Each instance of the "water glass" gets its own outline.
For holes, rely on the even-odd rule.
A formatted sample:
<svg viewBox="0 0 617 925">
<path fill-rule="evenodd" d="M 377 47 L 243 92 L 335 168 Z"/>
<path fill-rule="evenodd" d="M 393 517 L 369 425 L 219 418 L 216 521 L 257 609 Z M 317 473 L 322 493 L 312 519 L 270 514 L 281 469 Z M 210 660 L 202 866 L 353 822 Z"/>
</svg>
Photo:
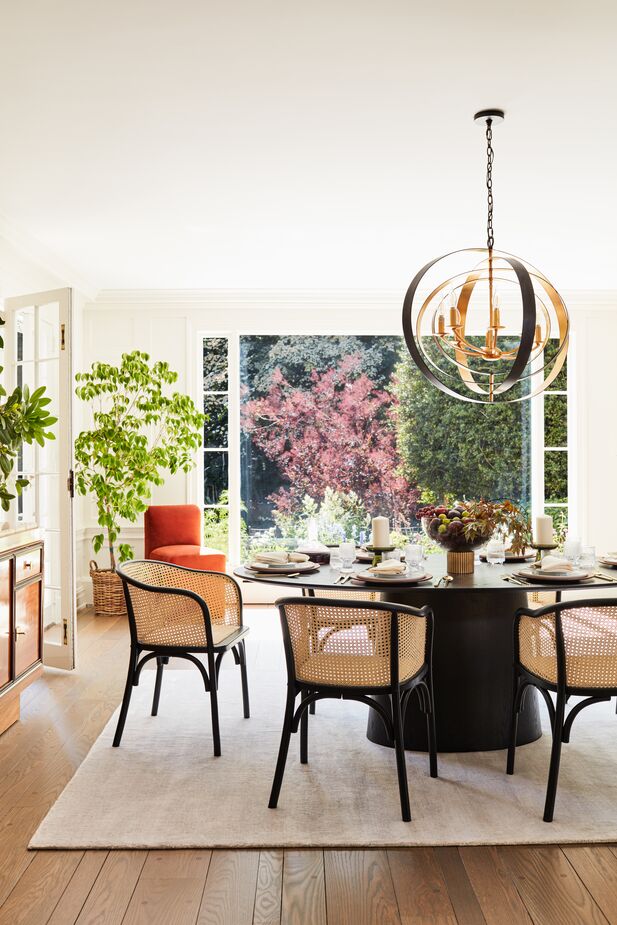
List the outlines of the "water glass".
<svg viewBox="0 0 617 925">
<path fill-rule="evenodd" d="M 503 564 L 505 561 L 506 554 L 505 549 L 505 542 L 500 539 L 491 539 L 486 547 L 486 562 L 492 565 Z"/>
<path fill-rule="evenodd" d="M 341 555 L 340 548 L 335 546 L 331 548 L 330 553 L 330 565 L 333 569 L 341 571 L 343 564 L 343 560 Z"/>
<path fill-rule="evenodd" d="M 578 563 L 582 569 L 591 570 L 596 569 L 596 551 L 594 546 L 582 546 Z"/>
<path fill-rule="evenodd" d="M 582 544 L 580 538 L 572 535 L 568 535 L 564 543 L 563 553 L 564 557 L 573 564 L 578 564 L 582 550 Z"/>
<path fill-rule="evenodd" d="M 407 544 L 404 551 L 407 568 L 408 572 L 416 572 L 422 569 L 424 556 L 422 546 L 418 544 Z"/>
<path fill-rule="evenodd" d="M 342 560 L 341 571 L 347 573 L 352 572 L 354 563 L 356 556 L 356 548 L 354 543 L 345 542 L 340 544 L 339 548 L 339 552 Z"/>
</svg>

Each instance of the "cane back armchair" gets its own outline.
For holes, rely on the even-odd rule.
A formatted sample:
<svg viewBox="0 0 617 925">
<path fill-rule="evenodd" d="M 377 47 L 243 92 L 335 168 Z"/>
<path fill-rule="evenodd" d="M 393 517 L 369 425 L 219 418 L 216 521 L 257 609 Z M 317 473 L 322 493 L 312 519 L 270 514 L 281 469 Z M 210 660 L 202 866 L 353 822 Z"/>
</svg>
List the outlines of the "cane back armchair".
<svg viewBox="0 0 617 925">
<path fill-rule="evenodd" d="M 138 685 L 142 669 L 149 660 L 156 659 L 157 664 L 152 711 L 152 715 L 157 715 L 164 667 L 171 657 L 184 658 L 194 664 L 201 673 L 205 689 L 210 695 L 214 749 L 215 757 L 221 754 L 217 691 L 220 665 L 225 653 L 231 650 L 241 673 L 244 717 L 250 717 L 245 644 L 244 639 L 249 629 L 243 625 L 241 592 L 235 580 L 226 574 L 191 569 L 159 561 L 138 560 L 125 563 L 116 570 L 123 584 L 129 618 L 131 645 L 126 685 L 113 744 L 114 748 L 120 745 L 133 687 Z M 206 656 L 207 667 L 197 656 L 200 652 Z"/>
<path fill-rule="evenodd" d="M 515 615 L 514 634 L 514 695 L 507 763 L 507 774 L 514 774 L 517 722 L 526 689 L 532 685 L 539 690 L 546 703 L 550 718 L 552 734 L 552 746 L 543 821 L 551 822 L 553 818 L 559 771 L 562 743 L 569 743 L 572 724 L 582 709 L 596 703 L 608 701 L 617 694 L 617 599 L 578 600 L 551 604 L 538 609 L 520 608 Z M 566 706 L 571 695 L 585 698 L 573 705 L 566 717 Z M 554 704 L 550 692 L 556 695 Z"/>
<path fill-rule="evenodd" d="M 278 600 L 288 673 L 287 698 L 279 753 L 269 803 L 270 808 L 277 808 L 291 735 L 300 729 L 300 763 L 308 763 L 308 721 L 310 704 L 325 698 L 357 700 L 378 711 L 395 749 L 402 817 L 405 822 L 411 820 L 403 735 L 404 718 L 410 696 L 415 691 L 427 716 L 431 777 L 437 777 L 437 765 L 431 665 L 433 618 L 430 607 L 416 608 L 373 601 L 348 601 L 331 598 L 290 597 Z M 388 694 L 390 699 L 390 709 L 383 708 L 370 694 Z M 302 700 L 296 708 L 298 694 Z"/>
</svg>

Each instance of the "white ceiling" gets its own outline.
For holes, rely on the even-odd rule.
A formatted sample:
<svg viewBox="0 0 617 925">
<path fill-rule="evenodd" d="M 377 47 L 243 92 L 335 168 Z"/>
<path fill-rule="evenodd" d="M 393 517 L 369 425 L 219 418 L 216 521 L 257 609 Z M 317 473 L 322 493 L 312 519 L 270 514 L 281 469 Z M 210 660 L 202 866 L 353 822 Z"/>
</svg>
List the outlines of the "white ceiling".
<svg viewBox="0 0 617 925">
<path fill-rule="evenodd" d="M 476 109 L 498 105 L 507 110 L 506 122 L 495 131 L 496 245 L 540 265 L 559 288 L 614 289 L 617 234 L 617 6 L 608 0 L 521 0 L 517 3 L 395 0 L 96 0 L 0 0 L 2 39 L 0 55 L 0 212 L 71 266 L 95 288 L 404 288 L 420 264 L 441 252 L 484 243 L 484 140 L 471 118 Z"/>
</svg>

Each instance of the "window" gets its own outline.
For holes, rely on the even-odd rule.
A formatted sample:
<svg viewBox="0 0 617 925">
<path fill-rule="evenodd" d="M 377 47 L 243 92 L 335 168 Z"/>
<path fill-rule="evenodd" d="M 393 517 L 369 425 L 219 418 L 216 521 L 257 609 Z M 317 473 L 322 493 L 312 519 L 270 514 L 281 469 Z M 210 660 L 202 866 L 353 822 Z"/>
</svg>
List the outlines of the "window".
<svg viewBox="0 0 617 925">
<path fill-rule="evenodd" d="M 555 380 L 542 396 L 543 410 L 543 494 L 544 510 L 553 517 L 558 537 L 566 531 L 568 522 L 568 398 L 567 394 L 568 372 L 566 359 L 563 367 Z M 553 342 L 546 349 L 546 359 L 550 360 L 557 348 L 557 342 Z"/>
<path fill-rule="evenodd" d="M 206 419 L 204 426 L 204 543 L 228 553 L 229 491 L 229 345 L 227 337 L 204 337 L 203 342 L 203 408 Z"/>
<path fill-rule="evenodd" d="M 205 544 L 246 556 L 249 549 L 273 547 L 313 536 L 326 543 L 338 542 L 343 535 L 360 541 L 368 534 L 371 515 L 386 514 L 400 535 L 419 528 L 413 514 L 417 505 L 443 497 L 509 499 L 531 514 L 533 486 L 534 504 L 554 515 L 557 530 L 567 520 L 568 486 L 567 372 L 565 368 L 547 393 L 529 401 L 485 405 L 472 404 L 447 396 L 432 386 L 416 369 L 399 335 L 231 335 L 203 338 L 204 412 L 209 416 L 204 429 L 204 474 Z M 230 468 L 230 440 L 235 464 Z"/>
</svg>

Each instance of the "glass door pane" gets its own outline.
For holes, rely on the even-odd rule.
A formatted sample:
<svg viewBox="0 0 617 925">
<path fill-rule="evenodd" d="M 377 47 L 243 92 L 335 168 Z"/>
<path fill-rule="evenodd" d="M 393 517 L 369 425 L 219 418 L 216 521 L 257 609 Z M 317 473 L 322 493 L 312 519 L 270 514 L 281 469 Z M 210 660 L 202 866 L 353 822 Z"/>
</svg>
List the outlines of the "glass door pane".
<svg viewBox="0 0 617 925">
<path fill-rule="evenodd" d="M 72 437 L 71 432 L 72 380 L 70 340 L 71 292 L 67 289 L 7 300 L 7 382 L 10 388 L 28 386 L 31 392 L 43 385 L 50 400 L 49 410 L 58 420 L 53 429 L 57 439 L 45 442 L 44 447 L 23 445 L 18 462 L 18 473 L 29 479 L 30 484 L 17 503 L 15 527 L 36 527 L 42 531 L 45 551 L 43 616 L 44 630 L 44 662 L 55 667 L 74 668 L 75 608 L 71 501 L 67 489 L 67 478 L 72 467 Z"/>
</svg>

